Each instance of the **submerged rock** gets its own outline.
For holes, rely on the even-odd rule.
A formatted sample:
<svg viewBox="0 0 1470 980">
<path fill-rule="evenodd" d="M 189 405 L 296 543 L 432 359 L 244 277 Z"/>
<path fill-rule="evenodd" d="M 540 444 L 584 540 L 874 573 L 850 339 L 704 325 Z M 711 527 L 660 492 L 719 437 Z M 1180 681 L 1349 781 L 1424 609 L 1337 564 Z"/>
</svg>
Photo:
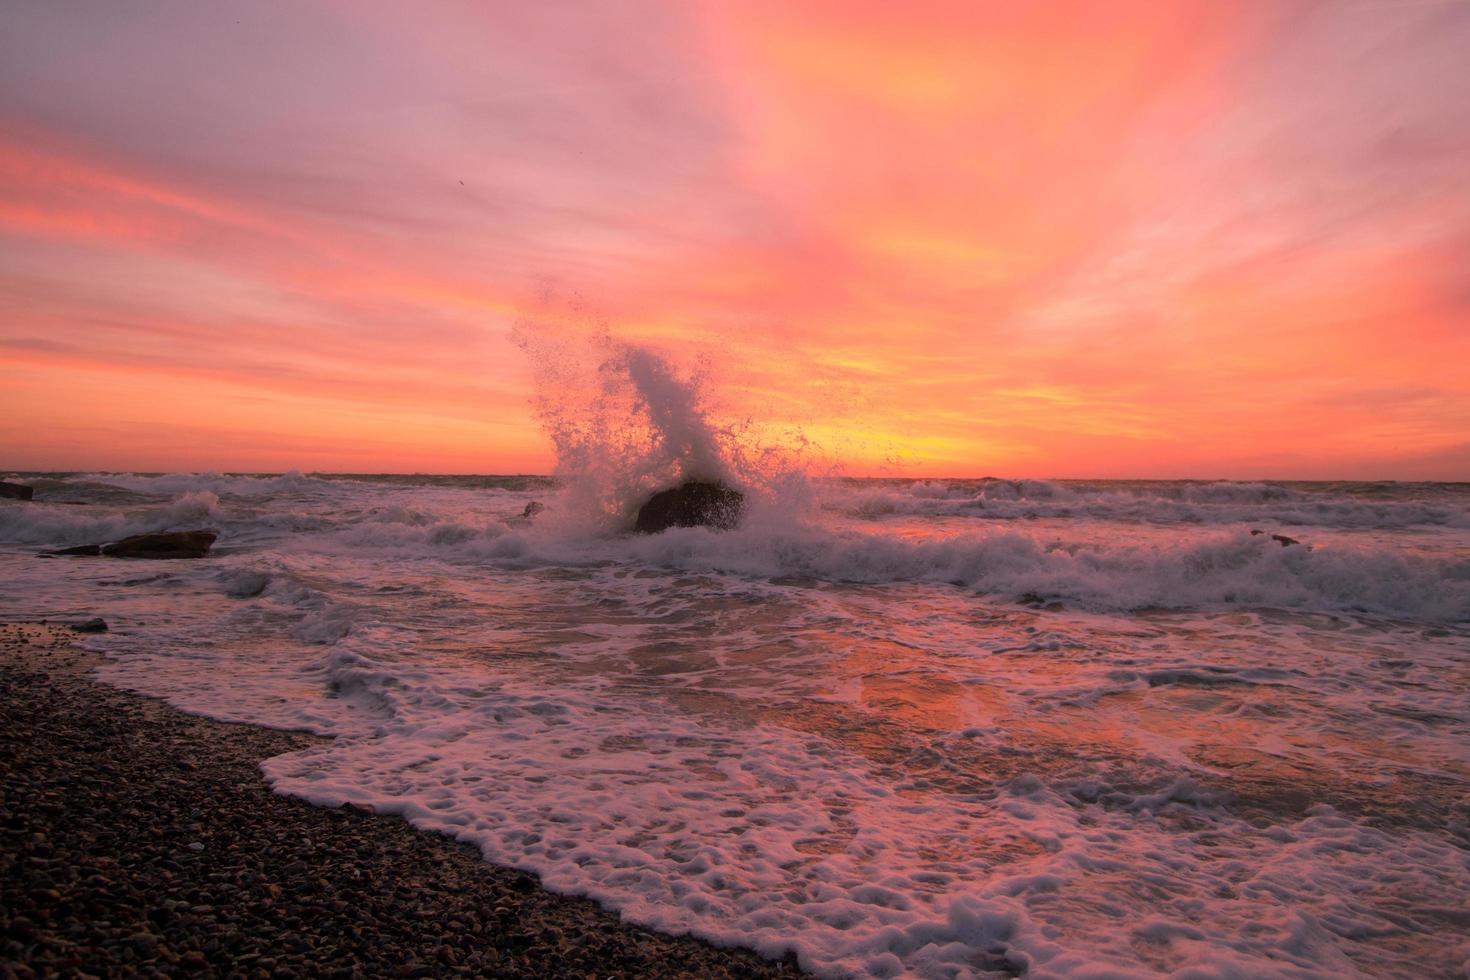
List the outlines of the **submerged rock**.
<svg viewBox="0 0 1470 980">
<path fill-rule="evenodd" d="M 0 481 L 0 498 L 23 500 L 33 500 L 34 490 L 31 486 Z"/>
<path fill-rule="evenodd" d="M 87 633 L 99 633 L 108 631 L 109 627 L 105 620 L 99 617 L 96 617 L 85 621 L 73 624 L 71 628 L 76 632 Z"/>
<path fill-rule="evenodd" d="M 154 559 L 188 559 L 205 557 L 217 536 L 216 532 L 200 530 L 183 532 L 164 532 L 132 536 L 101 547 L 101 554 L 108 557 Z"/>
<path fill-rule="evenodd" d="M 160 532 L 132 536 L 110 544 L 88 544 L 42 553 L 42 557 L 79 556 L 106 556 L 120 558 L 163 559 L 192 559 L 206 556 L 217 536 L 215 531 L 200 530 L 183 532 Z"/>
<path fill-rule="evenodd" d="M 639 509 L 634 530 L 641 533 L 656 533 L 672 527 L 704 526 L 727 531 L 737 525 L 742 515 L 744 495 L 739 491 L 716 482 L 688 481 L 678 487 L 657 492 Z"/>
<path fill-rule="evenodd" d="M 1284 547 L 1300 544 L 1300 541 L 1285 535 L 1277 534 L 1270 534 L 1271 539 L 1278 542 Z M 1267 533 L 1259 529 L 1252 529 L 1250 532 L 1252 536 L 1257 536 Z"/>
<path fill-rule="evenodd" d="M 101 546 L 96 544 L 89 544 L 41 553 L 43 557 L 76 556 L 97 556 L 101 554 Z"/>
<path fill-rule="evenodd" d="M 545 510 L 545 505 L 537 501 L 532 501 L 526 504 L 521 514 L 504 519 L 506 525 L 513 527 L 523 527 L 528 526 L 533 522 L 534 518 Z"/>
</svg>

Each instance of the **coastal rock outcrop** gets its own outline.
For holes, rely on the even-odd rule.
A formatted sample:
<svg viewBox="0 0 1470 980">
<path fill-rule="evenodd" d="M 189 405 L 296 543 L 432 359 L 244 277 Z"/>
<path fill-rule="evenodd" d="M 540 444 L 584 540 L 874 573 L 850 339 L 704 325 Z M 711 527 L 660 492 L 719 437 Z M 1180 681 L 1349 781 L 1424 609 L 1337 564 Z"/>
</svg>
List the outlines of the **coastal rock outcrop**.
<svg viewBox="0 0 1470 980">
<path fill-rule="evenodd" d="M 31 486 L 0 481 L 0 498 L 23 500 L 33 500 L 34 490 Z"/>
<path fill-rule="evenodd" d="M 634 529 L 640 533 L 656 533 L 672 527 L 687 527 L 704 526 L 722 530 L 733 529 L 738 523 L 743 512 L 744 494 L 719 482 L 704 482 L 690 480 L 679 486 L 655 493 L 639 510 Z"/>
<path fill-rule="evenodd" d="M 197 530 L 182 532 L 160 532 L 132 536 L 110 544 L 88 544 L 42 553 L 42 557 L 83 556 L 104 556 L 120 558 L 159 559 L 192 559 L 205 557 L 218 536 L 215 531 Z"/>
<path fill-rule="evenodd" d="M 103 556 L 123 558 L 163 559 L 192 559 L 206 556 L 218 535 L 213 531 L 200 530 L 183 532 L 164 532 L 132 536 L 101 547 L 100 551 Z"/>
</svg>

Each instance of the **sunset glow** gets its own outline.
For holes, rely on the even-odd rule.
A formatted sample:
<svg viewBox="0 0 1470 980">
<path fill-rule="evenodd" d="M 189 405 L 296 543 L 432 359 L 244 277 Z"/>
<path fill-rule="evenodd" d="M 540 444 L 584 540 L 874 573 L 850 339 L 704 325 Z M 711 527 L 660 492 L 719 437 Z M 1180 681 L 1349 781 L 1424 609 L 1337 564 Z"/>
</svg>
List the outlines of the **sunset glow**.
<svg viewBox="0 0 1470 980">
<path fill-rule="evenodd" d="M 686 367 L 706 365 L 716 415 L 800 431 L 853 475 L 1470 479 L 1470 5 L 1344 1 L 1327 3 L 763 3 L 543 5 L 237 4 L 15 6 L 0 31 L 0 446 L 11 469 L 550 472 L 555 460 L 531 408 L 532 372 L 511 333 L 528 325 L 647 342 Z"/>
</svg>

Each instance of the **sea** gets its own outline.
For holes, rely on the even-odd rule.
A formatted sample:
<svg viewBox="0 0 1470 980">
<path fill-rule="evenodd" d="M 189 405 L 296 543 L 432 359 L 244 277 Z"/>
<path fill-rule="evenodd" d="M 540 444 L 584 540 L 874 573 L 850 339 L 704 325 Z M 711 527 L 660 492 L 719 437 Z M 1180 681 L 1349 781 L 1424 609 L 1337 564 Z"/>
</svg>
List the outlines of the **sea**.
<svg viewBox="0 0 1470 980">
<path fill-rule="evenodd" d="M 1461 976 L 1470 964 L 1470 484 L 845 479 L 828 475 L 752 486 L 740 527 L 630 533 L 631 504 L 588 510 L 573 477 L 288 474 L 277 475 L 89 473 L 12 474 L 37 489 L 35 502 L 0 501 L 0 619 L 67 621 L 103 616 L 112 629 L 83 642 L 108 657 L 100 678 L 209 717 L 332 736 L 262 765 L 274 790 L 327 806 L 363 806 L 475 844 L 489 861 L 533 871 L 554 892 L 593 897 L 635 923 L 778 956 L 789 953 L 820 977 L 1238 977 Z M 163 529 L 218 530 L 209 558 L 167 561 L 41 557 L 43 551 Z"/>
</svg>

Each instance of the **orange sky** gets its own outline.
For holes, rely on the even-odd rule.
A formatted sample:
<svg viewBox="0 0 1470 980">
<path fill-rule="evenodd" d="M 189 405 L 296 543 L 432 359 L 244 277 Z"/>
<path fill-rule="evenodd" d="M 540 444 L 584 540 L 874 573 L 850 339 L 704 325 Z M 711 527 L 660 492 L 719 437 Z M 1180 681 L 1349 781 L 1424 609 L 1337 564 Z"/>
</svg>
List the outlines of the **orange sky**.
<svg viewBox="0 0 1470 980">
<path fill-rule="evenodd" d="M 548 472 L 554 461 L 528 405 L 532 372 L 508 334 L 527 321 L 653 344 L 681 364 L 709 364 L 716 413 L 800 429 L 853 474 L 1470 479 L 1470 71 L 1470 3 L 1442 2 L 791 3 L 197 4 L 27 4 L 8 12 L 0 40 L 0 468 Z"/>
</svg>

